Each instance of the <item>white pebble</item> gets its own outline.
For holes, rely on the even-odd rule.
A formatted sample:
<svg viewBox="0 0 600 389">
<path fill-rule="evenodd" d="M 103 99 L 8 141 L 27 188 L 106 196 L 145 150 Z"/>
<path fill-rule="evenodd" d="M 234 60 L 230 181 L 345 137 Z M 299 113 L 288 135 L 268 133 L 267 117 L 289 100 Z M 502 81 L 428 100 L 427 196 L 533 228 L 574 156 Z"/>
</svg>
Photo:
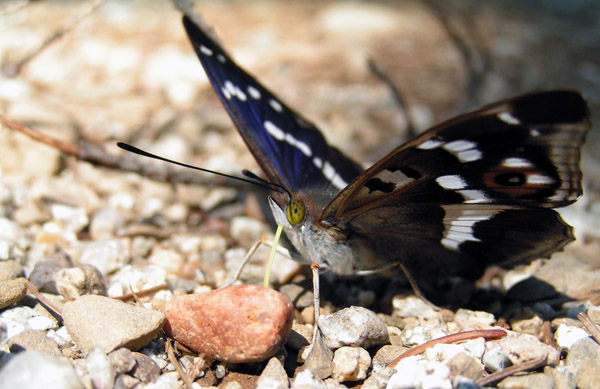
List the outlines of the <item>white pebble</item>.
<svg viewBox="0 0 600 389">
<path fill-rule="evenodd" d="M 33 317 L 28 320 L 28 326 L 33 330 L 40 330 L 57 329 L 58 325 L 56 321 L 44 316 L 36 316 L 38 317 Z"/>
<path fill-rule="evenodd" d="M 586 331 L 580 328 L 574 326 L 570 326 L 566 324 L 560 324 L 554 336 L 555 340 L 559 347 L 563 349 L 569 349 L 578 341 L 582 339 L 590 336 Z"/>
</svg>

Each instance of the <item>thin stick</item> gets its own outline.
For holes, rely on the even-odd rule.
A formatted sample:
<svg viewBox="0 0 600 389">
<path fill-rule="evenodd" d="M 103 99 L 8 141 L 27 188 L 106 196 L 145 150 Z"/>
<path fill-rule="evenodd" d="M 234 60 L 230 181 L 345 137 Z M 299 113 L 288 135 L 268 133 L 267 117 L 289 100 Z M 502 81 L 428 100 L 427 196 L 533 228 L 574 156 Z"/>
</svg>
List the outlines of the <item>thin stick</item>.
<svg viewBox="0 0 600 389">
<path fill-rule="evenodd" d="M 600 330 L 597 325 L 593 323 L 589 316 L 584 312 L 580 312 L 577 316 L 579 320 L 585 327 L 592 336 L 596 341 L 598 343 L 600 343 Z"/>
<path fill-rule="evenodd" d="M 120 156 L 109 154 L 102 148 L 82 141 L 77 145 L 66 143 L 38 131 L 31 127 L 0 115 L 0 123 L 8 128 L 22 133 L 37 141 L 55 148 L 65 154 L 101 167 L 122 171 L 134 172 L 144 177 L 161 182 L 179 183 L 183 184 L 202 185 L 225 186 L 229 188 L 248 188 L 248 184 L 218 176 L 198 174 L 187 169 L 171 169 L 163 164 L 151 164 L 145 163 L 139 158 L 134 158 L 130 155 Z"/>
<path fill-rule="evenodd" d="M 488 386 L 497 382 L 505 378 L 516 374 L 522 372 L 524 372 L 536 369 L 546 364 L 546 357 L 538 357 L 517 365 L 511 366 L 507 368 L 489 375 L 476 381 L 477 385 L 481 387 Z"/>
<path fill-rule="evenodd" d="M 146 296 L 151 295 L 159 291 L 168 289 L 168 284 L 162 284 L 153 287 L 136 292 L 129 293 L 118 297 L 113 297 L 113 299 L 124 301 L 132 300 L 133 299 L 138 299 Z M 130 287 L 131 290 L 131 284 Z"/>
<path fill-rule="evenodd" d="M 411 113 L 407 102 L 403 95 L 396 84 L 391 79 L 379 64 L 374 59 L 369 59 L 368 64 L 369 68 L 373 74 L 377 77 L 387 86 L 391 93 L 395 103 L 406 120 L 406 124 L 407 138 L 412 138 L 417 135 L 413 117 Z"/>
<path fill-rule="evenodd" d="M 14 65 L 4 66 L 3 72 L 8 76 L 11 77 L 17 76 L 27 64 L 41 53 L 54 42 L 72 30 L 81 22 L 100 7 L 104 0 L 93 0 L 87 9 L 72 21 L 56 31 L 49 37 L 35 50 L 26 56 L 20 61 Z"/>
<path fill-rule="evenodd" d="M 182 367 L 174 353 L 173 347 L 170 340 L 165 341 L 165 348 L 168 357 L 170 361 L 175 367 L 180 376 L 184 383 L 187 389 L 192 389 L 192 383 L 186 373 L 184 372 Z"/>
<path fill-rule="evenodd" d="M 314 312 L 314 319 L 313 342 L 312 346 L 314 349 L 319 330 L 318 327 L 318 321 L 320 317 L 320 282 L 319 265 L 314 262 L 311 266 L 313 282 Z"/>
<path fill-rule="evenodd" d="M 485 339 L 495 339 L 503 337 L 507 335 L 506 331 L 498 329 L 492 329 L 488 330 L 476 330 L 457 333 L 434 339 L 423 344 L 416 346 L 405 352 L 388 364 L 387 367 L 393 368 L 403 359 L 407 357 L 422 354 L 425 350 L 438 344 L 449 344 L 474 339 L 481 337 Z"/>
</svg>

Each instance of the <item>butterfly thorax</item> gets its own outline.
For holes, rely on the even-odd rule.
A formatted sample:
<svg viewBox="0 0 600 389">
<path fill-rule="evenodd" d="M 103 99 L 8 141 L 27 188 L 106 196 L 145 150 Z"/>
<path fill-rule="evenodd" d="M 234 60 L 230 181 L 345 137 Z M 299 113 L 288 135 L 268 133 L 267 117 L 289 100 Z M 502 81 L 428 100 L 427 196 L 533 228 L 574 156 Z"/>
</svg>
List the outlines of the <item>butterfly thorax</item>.
<svg viewBox="0 0 600 389">
<path fill-rule="evenodd" d="M 305 214 L 301 222 L 295 225 L 291 224 L 286 214 L 290 201 L 269 196 L 269 203 L 276 222 L 282 225 L 287 236 L 298 252 L 300 258 L 293 258 L 307 264 L 317 264 L 324 269 L 333 271 L 338 274 L 351 274 L 355 272 L 354 265 L 354 255 L 345 233 L 336 227 L 326 226 L 318 222 L 320 197 L 328 197 L 321 200 L 328 201 L 329 195 L 321 192 L 316 198 L 313 194 L 301 194 L 293 200 L 301 201 L 305 208 Z"/>
</svg>

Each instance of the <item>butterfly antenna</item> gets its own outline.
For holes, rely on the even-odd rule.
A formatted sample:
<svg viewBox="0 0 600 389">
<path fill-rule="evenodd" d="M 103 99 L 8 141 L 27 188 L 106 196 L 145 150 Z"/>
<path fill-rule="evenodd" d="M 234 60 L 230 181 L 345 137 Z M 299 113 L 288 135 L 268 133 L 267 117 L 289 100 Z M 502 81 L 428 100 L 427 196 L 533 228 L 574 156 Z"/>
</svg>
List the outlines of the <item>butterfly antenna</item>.
<svg viewBox="0 0 600 389">
<path fill-rule="evenodd" d="M 269 186 L 270 189 L 277 192 L 282 193 L 283 190 L 287 194 L 289 198 L 292 198 L 292 196 L 289 190 L 288 190 L 283 186 L 279 184 L 268 181 L 258 176 L 254 173 L 253 172 L 246 169 L 242 170 L 243 175 L 251 179 L 259 182 L 265 185 Z"/>
<path fill-rule="evenodd" d="M 276 191 L 282 193 L 278 188 L 280 187 L 289 193 L 286 189 L 277 184 L 270 183 L 262 179 L 255 175 L 251 176 L 246 175 L 253 180 L 251 180 L 240 177 L 206 169 L 176 161 L 156 155 L 140 149 L 136 147 L 122 142 L 118 142 L 117 146 L 122 149 L 142 156 L 151 158 L 188 168 L 221 176 L 232 179 L 252 184 L 267 189 Z M 245 169 L 244 172 L 248 172 Z"/>
</svg>

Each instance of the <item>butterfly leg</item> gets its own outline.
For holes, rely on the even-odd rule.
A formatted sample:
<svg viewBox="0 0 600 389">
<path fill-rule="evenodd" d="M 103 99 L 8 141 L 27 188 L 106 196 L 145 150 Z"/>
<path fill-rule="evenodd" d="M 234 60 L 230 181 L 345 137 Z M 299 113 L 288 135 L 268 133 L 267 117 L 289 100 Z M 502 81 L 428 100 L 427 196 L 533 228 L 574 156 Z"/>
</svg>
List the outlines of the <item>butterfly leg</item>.
<svg viewBox="0 0 600 389">
<path fill-rule="evenodd" d="M 415 295 L 425 302 L 428 305 L 436 311 L 440 311 L 442 308 L 437 306 L 426 298 L 424 294 L 419 287 L 415 279 L 407 268 L 401 263 L 398 264 L 404 274 L 412 288 Z"/>
<path fill-rule="evenodd" d="M 263 237 L 254 244 L 247 253 L 240 264 L 233 277 L 220 287 L 222 288 L 230 286 L 237 280 L 238 280 L 243 270 L 260 245 L 264 245 L 268 247 L 273 247 L 273 242 L 270 238 Z M 279 245 L 275 248 L 277 252 L 289 258 L 294 258 L 292 253 L 287 249 Z"/>
</svg>

